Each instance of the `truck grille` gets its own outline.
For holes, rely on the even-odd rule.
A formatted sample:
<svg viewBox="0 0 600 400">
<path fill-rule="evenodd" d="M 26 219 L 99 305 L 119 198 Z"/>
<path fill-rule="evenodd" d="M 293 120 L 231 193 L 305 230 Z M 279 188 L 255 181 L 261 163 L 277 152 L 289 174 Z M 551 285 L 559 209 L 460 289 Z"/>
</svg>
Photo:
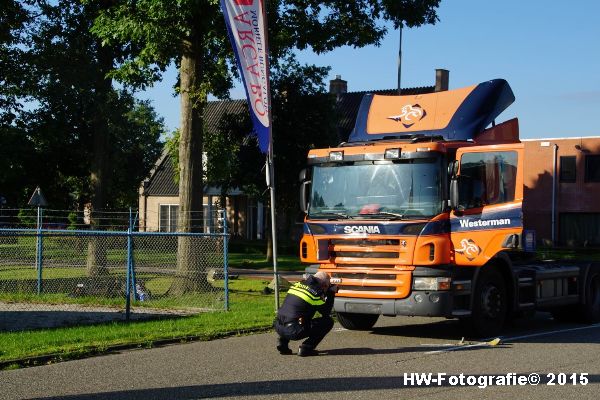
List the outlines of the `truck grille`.
<svg viewBox="0 0 600 400">
<path fill-rule="evenodd" d="M 332 278 L 352 279 L 363 280 L 396 280 L 396 274 L 378 274 L 356 273 L 331 273 Z"/>
<path fill-rule="evenodd" d="M 356 268 L 369 269 L 387 269 L 394 268 L 389 265 L 366 264 L 337 264 L 338 269 L 339 268 L 348 268 L 352 269 Z"/>
<path fill-rule="evenodd" d="M 399 252 L 362 252 L 340 251 L 335 251 L 335 257 L 339 257 L 362 258 L 399 258 Z"/>
<path fill-rule="evenodd" d="M 365 291 L 374 292 L 395 292 L 396 288 L 395 287 L 387 286 L 359 286 L 347 285 L 349 286 L 343 285 L 345 286 L 340 286 L 340 290 L 358 291 L 367 292 Z"/>
<path fill-rule="evenodd" d="M 397 246 L 401 243 L 399 239 L 332 239 L 330 244 L 337 245 L 364 246 L 364 247 L 377 246 Z"/>
</svg>

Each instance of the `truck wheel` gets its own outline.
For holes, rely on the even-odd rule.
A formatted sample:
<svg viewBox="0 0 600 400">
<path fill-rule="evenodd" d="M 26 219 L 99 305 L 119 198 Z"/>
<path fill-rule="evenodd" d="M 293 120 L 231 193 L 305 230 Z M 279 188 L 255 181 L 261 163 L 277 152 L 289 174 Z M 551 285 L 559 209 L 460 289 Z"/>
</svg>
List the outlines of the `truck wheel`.
<svg viewBox="0 0 600 400">
<path fill-rule="evenodd" d="M 582 322 L 589 323 L 595 323 L 600 322 L 600 268 L 592 268 L 589 272 L 585 286 L 585 303 L 582 310 Z"/>
<path fill-rule="evenodd" d="M 337 312 L 337 318 L 340 324 L 345 328 L 351 330 L 370 330 L 374 325 L 379 318 L 379 314 L 363 314 L 353 313 Z"/>
<path fill-rule="evenodd" d="M 471 317 L 463 321 L 470 333 L 480 337 L 488 337 L 498 334 L 501 330 L 505 322 L 507 315 L 507 295 L 506 284 L 500 272 L 494 267 L 490 266 L 487 267 L 483 266 L 476 284 L 473 301 L 473 307 Z"/>
</svg>

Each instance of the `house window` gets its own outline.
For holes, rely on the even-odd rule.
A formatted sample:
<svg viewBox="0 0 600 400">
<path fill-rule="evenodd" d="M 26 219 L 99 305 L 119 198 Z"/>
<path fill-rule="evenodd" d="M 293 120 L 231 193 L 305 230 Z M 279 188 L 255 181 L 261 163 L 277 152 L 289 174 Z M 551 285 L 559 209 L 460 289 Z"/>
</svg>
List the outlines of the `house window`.
<svg viewBox="0 0 600 400">
<path fill-rule="evenodd" d="M 160 209 L 159 222 L 160 220 L 159 231 L 162 232 L 175 232 L 177 229 L 177 225 L 178 213 L 179 205 L 167 204 L 165 205 L 160 205 Z"/>
<path fill-rule="evenodd" d="M 564 182 L 568 183 L 576 182 L 576 156 L 560 156 L 560 182 Z"/>
<path fill-rule="evenodd" d="M 585 160 L 585 182 L 600 182 L 600 155 L 586 155 Z"/>
</svg>

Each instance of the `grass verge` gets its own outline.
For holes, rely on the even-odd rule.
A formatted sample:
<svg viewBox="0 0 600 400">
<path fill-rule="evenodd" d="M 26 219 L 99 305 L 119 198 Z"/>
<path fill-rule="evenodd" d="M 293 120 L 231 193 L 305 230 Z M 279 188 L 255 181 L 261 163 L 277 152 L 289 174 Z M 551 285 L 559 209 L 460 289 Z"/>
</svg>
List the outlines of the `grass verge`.
<svg viewBox="0 0 600 400">
<path fill-rule="evenodd" d="M 274 295 L 264 295 L 260 292 L 268 282 L 257 280 L 252 281 L 240 279 L 238 289 L 234 286 L 231 293 L 231 311 L 206 313 L 192 316 L 139 322 L 114 322 L 88 326 L 48 329 L 18 332 L 0 332 L 0 369 L 5 369 L 42 364 L 90 356 L 125 348 L 150 347 L 161 344 L 194 340 L 209 340 L 217 338 L 268 329 L 271 325 L 274 315 Z"/>
</svg>

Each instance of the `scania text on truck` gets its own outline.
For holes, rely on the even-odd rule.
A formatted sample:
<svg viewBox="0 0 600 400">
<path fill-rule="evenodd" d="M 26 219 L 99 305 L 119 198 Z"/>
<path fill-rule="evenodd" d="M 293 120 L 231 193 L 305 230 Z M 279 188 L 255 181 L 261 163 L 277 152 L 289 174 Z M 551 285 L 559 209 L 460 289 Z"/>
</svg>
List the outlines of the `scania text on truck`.
<svg viewBox="0 0 600 400">
<path fill-rule="evenodd" d="M 371 329 L 380 315 L 393 316 L 401 315 L 459 318 L 474 335 L 488 336 L 497 334 L 507 319 L 539 310 L 549 310 L 558 319 L 576 319 L 587 322 L 600 322 L 600 266 L 594 263 L 554 262 L 529 262 L 535 247 L 535 233 L 523 226 L 522 206 L 524 201 L 523 172 L 527 165 L 519 135 L 517 118 L 495 125 L 495 119 L 516 99 L 506 80 L 496 79 L 466 88 L 413 96 L 364 95 L 349 141 L 334 148 L 310 150 L 307 160 L 308 167 L 301 172 L 301 207 L 306 213 L 300 245 L 300 260 L 328 273 L 339 286 L 334 308 L 342 325 L 349 329 Z"/>
</svg>

